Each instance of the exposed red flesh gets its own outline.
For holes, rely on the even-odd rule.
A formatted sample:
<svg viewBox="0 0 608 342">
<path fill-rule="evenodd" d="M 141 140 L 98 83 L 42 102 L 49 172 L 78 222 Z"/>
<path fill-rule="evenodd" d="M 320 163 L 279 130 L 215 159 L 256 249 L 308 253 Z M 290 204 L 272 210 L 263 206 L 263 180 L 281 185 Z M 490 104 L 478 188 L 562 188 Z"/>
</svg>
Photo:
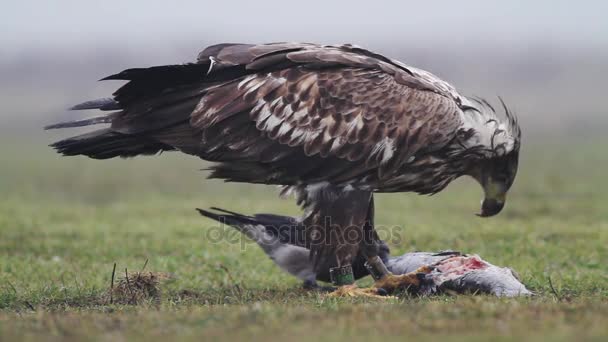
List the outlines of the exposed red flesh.
<svg viewBox="0 0 608 342">
<path fill-rule="evenodd" d="M 476 270 L 487 268 L 489 265 L 482 260 L 476 255 L 471 256 L 456 256 L 441 261 L 435 265 L 436 270 L 439 271 L 435 276 L 439 283 L 454 279 L 467 273 Z"/>
</svg>

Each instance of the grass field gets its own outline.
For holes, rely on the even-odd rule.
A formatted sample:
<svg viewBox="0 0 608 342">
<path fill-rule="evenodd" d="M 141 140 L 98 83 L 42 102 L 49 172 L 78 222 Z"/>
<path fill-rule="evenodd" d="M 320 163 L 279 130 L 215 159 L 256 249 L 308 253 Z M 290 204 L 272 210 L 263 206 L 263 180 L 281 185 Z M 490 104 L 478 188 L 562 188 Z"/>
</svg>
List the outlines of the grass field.
<svg viewBox="0 0 608 342">
<path fill-rule="evenodd" d="M 608 338 L 608 187 L 605 176 L 608 165 L 605 140 L 594 140 L 565 146 L 557 143 L 526 144 L 519 175 L 504 212 L 492 220 L 474 217 L 482 191 L 471 180 L 458 181 L 438 196 L 424 197 L 411 194 L 378 195 L 377 224 L 381 226 L 395 255 L 408 251 L 452 249 L 476 253 L 498 265 L 508 265 L 518 271 L 524 283 L 539 294 L 535 298 L 501 299 L 485 296 L 406 298 L 395 300 L 338 300 L 301 290 L 298 281 L 279 271 L 257 247 L 198 215 L 193 208 L 216 206 L 246 213 L 269 212 L 297 215 L 299 209 L 290 201 L 277 199 L 274 188 L 205 181 L 202 161 L 170 153 L 158 157 L 127 160 L 94 161 L 83 158 L 60 158 L 41 143 L 18 144 L 21 138 L 0 145 L 0 340 L 29 339 L 71 340 L 92 337 L 103 340 L 158 340 L 178 337 L 186 339 L 236 338 L 254 341 L 274 339 L 305 340 L 380 340 L 385 337 L 427 339 L 443 337 L 458 340 L 479 340 L 530 337 L 560 340 Z M 151 301 L 136 305 L 109 304 L 103 295 L 109 286 L 114 262 L 119 272 L 140 270 L 148 259 L 146 270 L 173 273 L 174 279 L 163 284 L 161 302 Z M 210 233 L 224 232 L 219 242 Z"/>
</svg>

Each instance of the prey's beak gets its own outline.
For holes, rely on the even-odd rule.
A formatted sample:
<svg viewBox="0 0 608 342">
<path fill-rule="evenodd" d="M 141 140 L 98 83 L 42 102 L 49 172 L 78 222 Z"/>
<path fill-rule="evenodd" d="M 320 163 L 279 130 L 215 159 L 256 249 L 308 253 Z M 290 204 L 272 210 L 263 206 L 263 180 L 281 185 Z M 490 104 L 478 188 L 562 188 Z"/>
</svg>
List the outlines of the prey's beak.
<svg viewBox="0 0 608 342">
<path fill-rule="evenodd" d="M 506 189 L 502 184 L 490 183 L 485 187 L 485 197 L 481 205 L 481 212 L 477 215 L 481 217 L 490 217 L 495 215 L 499 213 L 503 208 L 505 204 L 506 196 Z"/>
</svg>

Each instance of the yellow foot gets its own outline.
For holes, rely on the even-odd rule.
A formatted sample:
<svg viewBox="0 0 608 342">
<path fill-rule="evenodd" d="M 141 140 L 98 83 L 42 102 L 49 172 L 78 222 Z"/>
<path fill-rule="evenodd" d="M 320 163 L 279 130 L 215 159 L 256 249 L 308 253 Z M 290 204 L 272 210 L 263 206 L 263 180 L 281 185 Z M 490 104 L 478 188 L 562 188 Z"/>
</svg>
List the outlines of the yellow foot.
<svg viewBox="0 0 608 342">
<path fill-rule="evenodd" d="M 376 288 L 361 288 L 357 287 L 354 283 L 353 285 L 346 285 L 338 287 L 335 291 L 332 292 L 327 296 L 332 297 L 368 297 L 382 299 L 393 298 L 388 296 L 382 295 L 383 291 Z"/>
<path fill-rule="evenodd" d="M 380 279 L 375 282 L 374 287 L 384 289 L 386 292 L 391 293 L 397 290 L 402 289 L 415 289 L 419 288 L 421 284 L 420 274 L 427 274 L 431 272 L 433 268 L 427 266 L 423 266 L 416 270 L 416 271 L 405 274 L 399 275 L 389 274 Z"/>
</svg>

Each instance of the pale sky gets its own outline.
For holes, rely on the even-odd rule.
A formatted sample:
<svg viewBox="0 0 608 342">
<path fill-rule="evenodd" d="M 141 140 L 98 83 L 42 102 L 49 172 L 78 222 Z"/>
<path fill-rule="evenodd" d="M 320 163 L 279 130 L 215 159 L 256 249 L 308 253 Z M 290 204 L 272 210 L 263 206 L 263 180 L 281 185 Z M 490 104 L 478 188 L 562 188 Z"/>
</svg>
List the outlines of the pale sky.
<svg viewBox="0 0 608 342">
<path fill-rule="evenodd" d="M 344 1 L 320 0 L 220 1 L 189 0 L 181 1 L 134 0 L 110 0 L 98 1 L 76 0 L 4 0 L 2 6 L 0 25 L 0 54 L 10 54 L 38 47 L 46 49 L 113 44 L 136 46 L 189 43 L 193 41 L 211 42 L 230 41 L 255 42 L 284 41 L 318 41 L 327 43 L 350 42 L 364 44 L 382 41 L 398 42 L 452 42 L 489 41 L 501 43 L 515 43 L 530 39 L 541 39 L 562 44 L 608 46 L 608 1 L 524 1 L 520 0 L 500 1 L 481 0 L 469 1 L 406 1 L 356 0 Z"/>
<path fill-rule="evenodd" d="M 523 119 L 537 122 L 544 128 L 547 115 L 551 115 L 553 123 L 581 123 L 580 116 L 605 117 L 604 76 L 608 67 L 608 1 L 525 0 L 436 0 L 398 1 L 272 0 L 264 1 L 212 0 L 159 1 L 155 0 L 15 0 L 4 0 L 0 9 L 0 98 L 3 109 L 0 116 L 46 120 L 52 115 L 60 115 L 67 106 L 83 99 L 106 96 L 114 90 L 115 84 L 93 81 L 127 67 L 189 62 L 206 45 L 224 42 L 260 43 L 278 41 L 304 41 L 324 43 L 353 43 L 432 71 L 452 82 L 466 93 L 489 97 L 501 94 L 512 103 Z M 560 99 L 573 94 L 575 100 L 565 102 Z"/>
</svg>

